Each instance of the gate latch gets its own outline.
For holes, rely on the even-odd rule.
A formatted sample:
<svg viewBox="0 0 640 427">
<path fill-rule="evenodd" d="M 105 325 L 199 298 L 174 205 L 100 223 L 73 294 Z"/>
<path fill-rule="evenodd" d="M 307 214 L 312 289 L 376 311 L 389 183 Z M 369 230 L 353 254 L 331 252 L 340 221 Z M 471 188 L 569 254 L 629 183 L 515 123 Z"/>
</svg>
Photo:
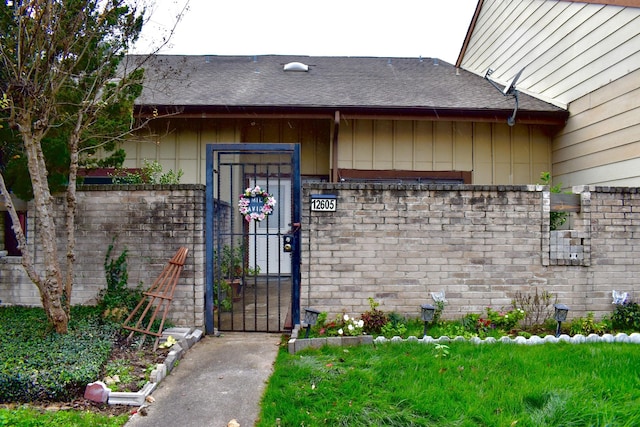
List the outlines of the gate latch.
<svg viewBox="0 0 640 427">
<path fill-rule="evenodd" d="M 284 235 L 283 236 L 283 251 L 289 253 L 287 252 L 292 252 L 294 243 L 294 235 L 290 234 L 286 234 Z"/>
</svg>

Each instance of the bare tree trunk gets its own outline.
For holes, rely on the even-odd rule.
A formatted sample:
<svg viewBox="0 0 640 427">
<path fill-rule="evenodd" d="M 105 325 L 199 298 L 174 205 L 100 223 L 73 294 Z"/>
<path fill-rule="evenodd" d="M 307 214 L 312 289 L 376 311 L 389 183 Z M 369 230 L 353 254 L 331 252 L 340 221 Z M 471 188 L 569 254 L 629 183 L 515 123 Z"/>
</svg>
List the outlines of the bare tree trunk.
<svg viewBox="0 0 640 427">
<path fill-rule="evenodd" d="M 41 296 L 41 300 L 49 321 L 54 324 L 57 332 L 66 334 L 68 321 L 68 314 L 62 306 L 59 295 L 56 298 L 56 293 L 51 294 L 50 290 L 59 288 L 54 284 L 48 283 L 39 276 L 34 268 L 30 253 L 28 250 L 26 238 L 10 195 L 8 191 L 2 174 L 0 174 L 0 194 L 3 199 L 12 221 L 12 228 L 18 242 L 18 246 L 22 254 L 22 264 L 26 272 L 30 279 L 37 287 Z"/>
<path fill-rule="evenodd" d="M 56 228 L 53 216 L 54 206 L 47 182 L 47 173 L 45 161 L 40 143 L 41 135 L 37 132 L 32 133 L 28 121 L 20 123 L 20 128 L 28 158 L 28 166 L 32 182 L 34 198 L 36 224 L 38 232 L 37 238 L 41 243 L 44 265 L 44 278 L 38 277 L 36 284 L 40 290 L 42 303 L 48 318 L 58 333 L 67 333 L 69 314 L 63 290 L 63 281 L 58 257 Z M 29 119 L 28 113 L 24 118 Z"/>
<path fill-rule="evenodd" d="M 66 276 L 64 292 L 65 294 L 65 301 L 67 305 L 67 312 L 70 313 L 72 287 L 74 278 L 75 246 L 75 219 L 77 208 L 77 194 L 76 190 L 79 159 L 79 142 L 84 115 L 81 112 L 78 116 L 76 127 L 70 137 L 69 145 L 70 149 L 70 165 L 66 195 L 66 234 L 67 238 L 66 259 Z"/>
</svg>

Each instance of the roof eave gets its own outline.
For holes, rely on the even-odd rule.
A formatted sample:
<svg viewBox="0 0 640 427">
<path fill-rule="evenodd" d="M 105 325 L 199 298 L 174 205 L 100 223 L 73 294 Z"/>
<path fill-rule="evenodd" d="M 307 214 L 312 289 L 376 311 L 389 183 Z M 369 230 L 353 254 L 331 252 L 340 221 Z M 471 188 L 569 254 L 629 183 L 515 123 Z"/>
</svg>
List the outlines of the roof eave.
<svg viewBox="0 0 640 427">
<path fill-rule="evenodd" d="M 493 122 L 498 123 L 505 122 L 514 111 L 503 109 L 442 108 L 434 107 L 373 107 L 351 106 L 195 106 L 157 105 L 159 106 L 139 105 L 136 108 L 136 115 L 147 118 L 169 116 L 185 119 L 194 118 L 254 118 L 259 117 L 282 118 L 322 118 L 333 119 L 335 112 L 339 111 L 343 118 L 366 118 L 402 120 L 461 121 L 474 122 Z M 533 111 L 520 109 L 517 113 L 516 122 L 522 124 L 553 125 L 564 125 L 569 116 L 568 111 Z"/>
</svg>

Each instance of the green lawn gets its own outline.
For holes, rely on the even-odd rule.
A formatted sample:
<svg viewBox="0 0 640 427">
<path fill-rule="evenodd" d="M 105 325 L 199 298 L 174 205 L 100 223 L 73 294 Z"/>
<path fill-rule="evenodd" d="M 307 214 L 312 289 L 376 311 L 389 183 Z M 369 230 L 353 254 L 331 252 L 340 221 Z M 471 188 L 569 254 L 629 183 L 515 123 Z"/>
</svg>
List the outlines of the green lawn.
<svg viewBox="0 0 640 427">
<path fill-rule="evenodd" d="M 329 346 L 318 350 L 306 350 L 290 356 L 284 349 L 280 352 L 263 400 L 260 426 L 497 426 L 640 426 L 640 347 L 633 344 L 549 344 L 529 346 L 512 344 L 488 344 L 476 345 L 464 342 L 453 342 L 439 349 L 434 344 L 408 343 L 404 342 L 346 348 Z"/>
<path fill-rule="evenodd" d="M 30 408 L 18 408 L 13 410 L 7 409 L 0 409 L 0 426 L 50 427 L 54 426 L 65 427 L 119 427 L 124 425 L 128 419 L 128 414 L 112 417 L 86 412 L 72 411 L 68 410 L 62 411 L 41 411 Z"/>
</svg>

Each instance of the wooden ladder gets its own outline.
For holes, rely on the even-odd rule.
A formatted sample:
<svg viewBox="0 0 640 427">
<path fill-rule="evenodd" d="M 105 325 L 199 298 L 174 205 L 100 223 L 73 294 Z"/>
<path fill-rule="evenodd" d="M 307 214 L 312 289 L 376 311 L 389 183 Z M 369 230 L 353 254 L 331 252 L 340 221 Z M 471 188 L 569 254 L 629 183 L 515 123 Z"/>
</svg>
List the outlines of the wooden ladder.
<svg viewBox="0 0 640 427">
<path fill-rule="evenodd" d="M 144 297 L 135 308 L 123 323 L 123 328 L 131 331 L 127 339 L 131 340 L 135 332 L 156 337 L 153 350 L 156 350 L 161 336 L 168 311 L 180 275 L 183 269 L 188 250 L 187 248 L 181 247 L 167 264 L 162 272 L 154 282 L 148 291 L 144 292 Z M 162 309 L 162 318 L 156 331 L 152 330 L 158 314 Z M 132 325 L 133 319 L 137 317 L 137 321 Z M 140 311 L 145 303 L 144 309 Z M 150 316 L 147 315 L 151 312 Z"/>
</svg>

